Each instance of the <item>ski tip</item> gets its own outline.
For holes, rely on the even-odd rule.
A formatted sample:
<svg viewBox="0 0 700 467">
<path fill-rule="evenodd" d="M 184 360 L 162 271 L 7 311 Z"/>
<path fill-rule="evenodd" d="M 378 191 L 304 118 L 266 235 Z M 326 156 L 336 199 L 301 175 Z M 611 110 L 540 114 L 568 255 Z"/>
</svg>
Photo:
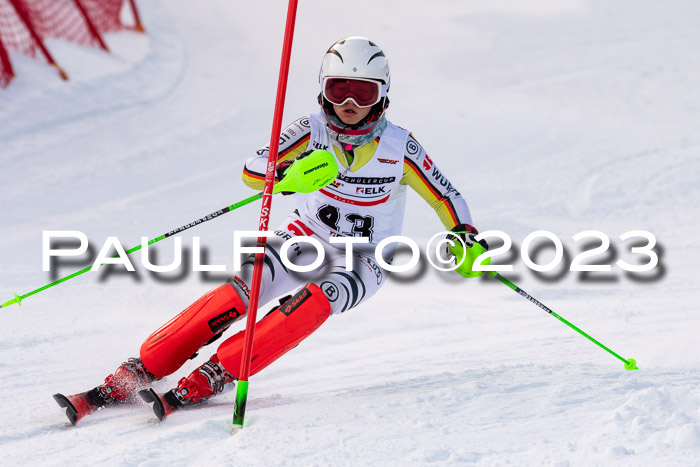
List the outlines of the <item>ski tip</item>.
<svg viewBox="0 0 700 467">
<path fill-rule="evenodd" d="M 65 408 L 65 412 L 67 417 L 73 426 L 75 426 L 79 418 L 78 413 L 76 409 L 66 396 L 59 393 L 53 395 L 54 399 L 60 407 Z"/>
<path fill-rule="evenodd" d="M 154 390 L 150 388 L 138 391 L 138 394 L 145 403 L 150 406 L 157 418 L 161 421 L 165 418 L 165 409 L 162 401 Z"/>
<path fill-rule="evenodd" d="M 233 424 L 232 427 L 231 434 L 232 436 L 237 434 L 238 433 L 242 430 L 243 426 L 238 424 Z"/>
<path fill-rule="evenodd" d="M 626 360 L 624 367 L 625 367 L 625 370 L 638 370 L 638 368 L 634 359 L 631 358 Z"/>
</svg>

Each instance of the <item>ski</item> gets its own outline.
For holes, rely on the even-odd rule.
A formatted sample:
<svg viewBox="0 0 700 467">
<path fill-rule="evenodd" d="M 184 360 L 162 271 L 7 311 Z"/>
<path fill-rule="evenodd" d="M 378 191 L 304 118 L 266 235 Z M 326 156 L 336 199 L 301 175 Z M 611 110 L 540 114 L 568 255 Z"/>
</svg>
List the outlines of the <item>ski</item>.
<svg viewBox="0 0 700 467">
<path fill-rule="evenodd" d="M 144 389 L 138 392 L 138 394 L 141 398 L 153 411 L 157 418 L 161 421 L 179 407 L 176 404 L 177 401 L 170 401 L 168 396 L 171 392 L 158 395 L 153 389 L 149 388 L 148 389 Z"/>
<path fill-rule="evenodd" d="M 53 395 L 54 399 L 59 406 L 65 409 L 66 416 L 74 427 L 79 420 L 105 406 L 99 397 L 99 387 L 89 391 L 82 393 L 66 396 L 59 393 Z"/>
</svg>

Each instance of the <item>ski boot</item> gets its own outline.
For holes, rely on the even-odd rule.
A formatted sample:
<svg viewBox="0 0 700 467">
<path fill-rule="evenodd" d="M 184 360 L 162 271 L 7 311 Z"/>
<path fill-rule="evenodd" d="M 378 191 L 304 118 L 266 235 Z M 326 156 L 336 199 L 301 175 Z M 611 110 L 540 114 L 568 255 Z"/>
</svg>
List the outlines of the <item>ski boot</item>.
<svg viewBox="0 0 700 467">
<path fill-rule="evenodd" d="M 177 387 L 163 394 L 158 394 L 152 389 L 145 389 L 138 392 L 139 396 L 150 406 L 157 418 L 161 421 L 174 411 L 207 399 L 223 391 L 225 384 L 236 381 L 221 365 L 216 355 L 213 355 L 211 359 L 192 372 L 188 377 L 180 380 Z"/>
<path fill-rule="evenodd" d="M 85 416 L 108 405 L 124 402 L 130 400 L 136 391 L 141 387 L 145 386 L 158 379 L 145 368 L 140 358 L 132 358 L 122 364 L 115 372 L 107 377 L 104 384 L 96 387 L 89 391 L 82 393 L 66 396 L 57 392 L 53 397 L 59 406 L 66 409 L 66 415 L 73 426 Z"/>
</svg>

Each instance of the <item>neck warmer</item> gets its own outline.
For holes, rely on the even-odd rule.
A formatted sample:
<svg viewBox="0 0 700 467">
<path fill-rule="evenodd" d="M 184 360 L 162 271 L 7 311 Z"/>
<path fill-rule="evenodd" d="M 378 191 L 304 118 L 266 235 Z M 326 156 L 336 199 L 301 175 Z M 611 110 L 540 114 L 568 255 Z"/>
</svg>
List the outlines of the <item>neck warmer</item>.
<svg viewBox="0 0 700 467">
<path fill-rule="evenodd" d="M 326 125 L 330 134 L 331 138 L 335 139 L 345 145 L 349 144 L 353 146 L 361 146 L 368 143 L 377 137 L 383 132 L 387 125 L 386 117 L 382 115 L 379 121 L 369 122 L 357 128 L 349 129 L 336 115 L 331 115 L 327 112 L 323 112 L 326 119 Z M 347 134 L 350 133 L 364 133 L 363 129 L 368 132 L 364 134 Z"/>
</svg>

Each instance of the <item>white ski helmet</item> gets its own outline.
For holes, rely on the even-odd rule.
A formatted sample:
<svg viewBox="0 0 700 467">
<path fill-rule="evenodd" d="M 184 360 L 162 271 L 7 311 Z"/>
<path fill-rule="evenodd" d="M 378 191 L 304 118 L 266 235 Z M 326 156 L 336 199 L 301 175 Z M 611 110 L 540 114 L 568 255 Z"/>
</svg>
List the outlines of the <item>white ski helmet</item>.
<svg viewBox="0 0 700 467">
<path fill-rule="evenodd" d="M 321 67 L 318 83 L 323 84 L 324 79 L 328 77 L 337 77 L 367 79 L 378 81 L 382 83 L 382 96 L 386 96 L 388 92 L 390 83 L 390 72 L 387 59 L 381 48 L 366 38 L 357 36 L 353 36 L 338 41 L 330 47 L 324 56 Z"/>
<path fill-rule="evenodd" d="M 331 129 L 342 135 L 359 135 L 371 133 L 380 121 L 389 103 L 388 94 L 390 83 L 390 74 L 388 61 L 381 48 L 367 38 L 356 36 L 352 36 L 338 41 L 332 45 L 324 55 L 319 75 L 319 83 L 321 90 L 319 100 Z M 342 122 L 335 114 L 332 107 L 333 105 L 326 96 L 326 86 L 329 80 L 335 78 L 376 82 L 379 88 L 379 94 L 376 98 L 376 102 L 371 103 L 371 110 L 367 117 L 357 124 L 349 127 Z M 358 99 L 352 99 L 357 104 Z"/>
</svg>

